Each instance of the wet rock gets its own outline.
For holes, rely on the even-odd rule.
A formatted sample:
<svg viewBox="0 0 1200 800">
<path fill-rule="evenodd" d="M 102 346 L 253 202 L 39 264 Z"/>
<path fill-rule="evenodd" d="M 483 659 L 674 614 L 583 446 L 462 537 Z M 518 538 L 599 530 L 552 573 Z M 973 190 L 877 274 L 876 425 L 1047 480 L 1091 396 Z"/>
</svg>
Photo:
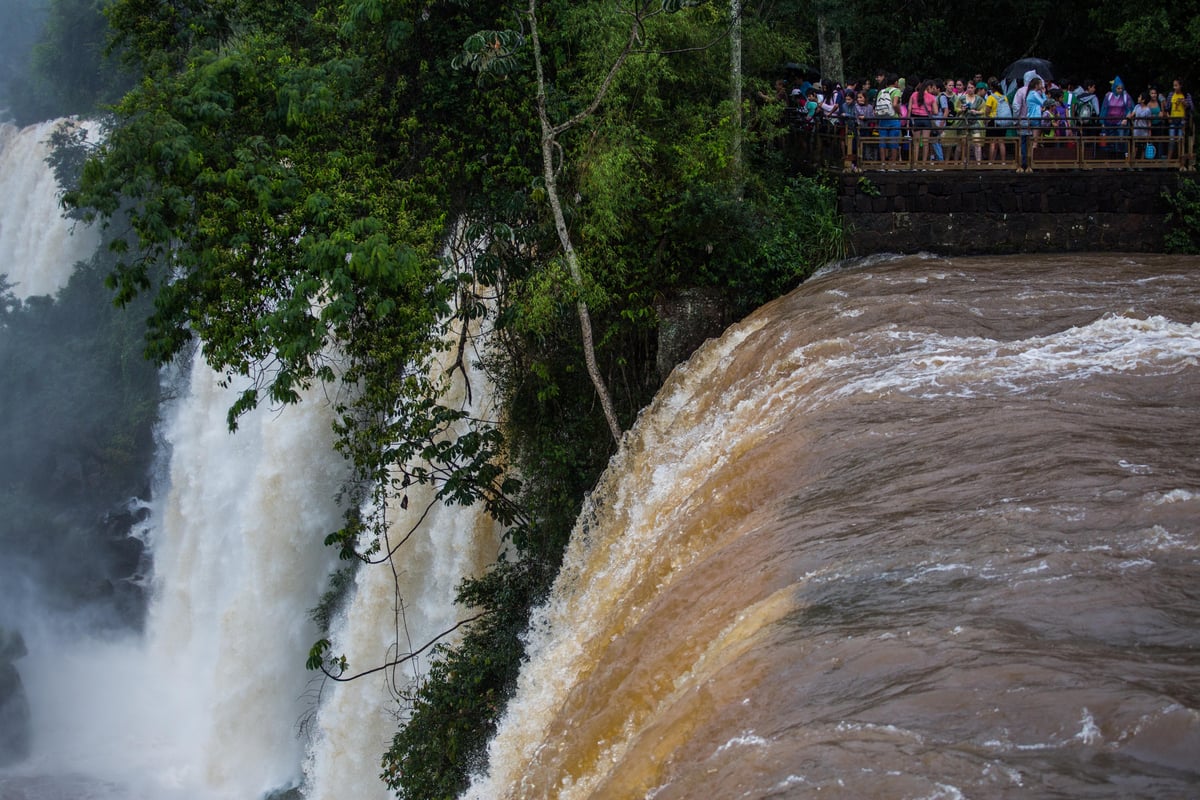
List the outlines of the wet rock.
<svg viewBox="0 0 1200 800">
<path fill-rule="evenodd" d="M 709 338 L 719 336 L 726 326 L 726 302 L 720 290 L 706 287 L 683 288 L 669 296 L 661 298 L 656 302 L 655 307 L 660 321 L 656 365 L 660 380 L 665 380 L 675 366 L 688 359 L 695 350 Z"/>
<path fill-rule="evenodd" d="M 13 662 L 27 653 L 21 633 L 0 629 L 0 766 L 12 765 L 29 757 L 32 743 L 31 712 L 27 697 L 19 674 Z"/>
</svg>

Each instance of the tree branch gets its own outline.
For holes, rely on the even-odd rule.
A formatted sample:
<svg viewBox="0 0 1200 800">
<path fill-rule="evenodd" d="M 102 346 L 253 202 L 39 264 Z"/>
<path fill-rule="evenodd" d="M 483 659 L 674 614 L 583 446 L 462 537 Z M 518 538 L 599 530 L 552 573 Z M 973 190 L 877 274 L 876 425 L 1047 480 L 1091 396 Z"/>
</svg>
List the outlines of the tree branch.
<svg viewBox="0 0 1200 800">
<path fill-rule="evenodd" d="M 611 86 L 619 68 L 623 64 L 638 36 L 637 19 L 631 30 L 630 38 L 586 110 L 557 126 L 551 125 L 548 114 L 544 72 L 537 21 L 537 0 L 529 0 L 530 38 L 534 55 L 537 83 L 537 107 L 542 133 L 541 143 L 545 188 L 554 219 L 556 231 L 564 252 L 570 274 L 579 296 L 575 306 L 580 323 L 585 364 L 596 391 L 614 442 L 619 445 L 622 431 L 607 387 L 596 361 L 592 327 L 588 305 L 583 298 L 585 287 L 581 268 L 566 222 L 558 192 L 554 166 L 554 152 L 557 136 L 594 112 Z"/>
<path fill-rule="evenodd" d="M 348 676 L 333 673 L 323 664 L 320 668 L 327 678 L 340 682 L 348 682 L 398 666 L 415 658 L 441 640 L 461 627 L 480 618 L 485 615 L 481 613 L 460 621 L 450 628 L 436 636 L 420 648 L 403 656 L 373 668 Z"/>
</svg>

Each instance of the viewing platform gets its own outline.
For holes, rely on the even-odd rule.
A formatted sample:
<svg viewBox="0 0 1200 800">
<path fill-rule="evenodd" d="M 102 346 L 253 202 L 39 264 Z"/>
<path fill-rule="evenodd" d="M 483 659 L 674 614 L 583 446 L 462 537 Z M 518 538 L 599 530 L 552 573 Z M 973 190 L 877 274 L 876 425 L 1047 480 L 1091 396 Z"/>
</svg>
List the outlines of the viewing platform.
<svg viewBox="0 0 1200 800">
<path fill-rule="evenodd" d="M 1172 136 L 1165 124 L 1147 136 L 1131 136 L 1128 127 L 1117 135 L 1100 125 L 1074 125 L 1061 132 L 1043 128 L 1021 131 L 1016 128 L 945 128 L 913 130 L 905 119 L 893 137 L 877 126 L 857 131 L 854 126 L 823 120 L 789 125 L 788 146 L 800 160 L 823 170 L 860 171 L 903 170 L 1016 171 L 1022 162 L 1022 150 L 1028 170 L 1156 170 L 1195 172 L 1195 125 L 1190 118 L 1180 136 Z M 929 151 L 941 149 L 941 157 L 930 161 Z M 936 133 L 920 145 L 922 133 Z M 998 150 L 997 157 L 991 156 L 994 143 Z"/>
<path fill-rule="evenodd" d="M 823 174 L 834 180 L 851 253 L 860 255 L 877 252 L 911 253 L 925 251 L 951 256 L 993 253 L 1105 251 L 1162 252 L 1171 197 L 1185 180 L 1195 178 L 1195 131 L 1190 125 L 1183 136 L 1118 137 L 1096 133 L 1040 138 L 1006 135 L 1004 158 L 989 159 L 991 139 L 962 133 L 942 139 L 944 161 L 918 161 L 913 141 L 904 129 L 896 139 L 896 158 L 885 159 L 881 137 L 869 133 L 858 136 L 830 125 L 790 131 L 786 146 L 798 171 Z M 1026 138 L 1028 170 L 1018 170 L 1019 139 Z M 975 160 L 975 138 L 982 149 L 980 162 Z"/>
</svg>

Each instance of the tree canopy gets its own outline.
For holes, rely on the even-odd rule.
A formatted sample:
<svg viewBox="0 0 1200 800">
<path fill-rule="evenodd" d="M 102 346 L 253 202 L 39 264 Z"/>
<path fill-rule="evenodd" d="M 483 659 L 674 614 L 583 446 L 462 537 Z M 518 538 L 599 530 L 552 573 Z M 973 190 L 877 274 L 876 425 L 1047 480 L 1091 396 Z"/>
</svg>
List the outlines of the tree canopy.
<svg viewBox="0 0 1200 800">
<path fill-rule="evenodd" d="M 1200 78 L 1194 53 L 1200 45 L 1200 7 L 1195 1 L 1127 3 L 1116 0 L 1039 0 L 977 4 L 969 8 L 944 0 L 911 0 L 899 3 L 874 0 L 794 0 L 789 4 L 799 17 L 809 19 L 804 40 L 816 48 L 816 18 L 824 14 L 841 33 L 847 75 L 871 78 L 878 67 L 912 77 L 996 75 L 1009 63 L 1027 55 L 1048 58 L 1062 73 L 1056 77 L 1094 78 L 1100 86 L 1119 74 L 1130 86 L 1138 87 L 1153 83 L 1167 91 L 1176 77 L 1192 88 Z"/>
</svg>

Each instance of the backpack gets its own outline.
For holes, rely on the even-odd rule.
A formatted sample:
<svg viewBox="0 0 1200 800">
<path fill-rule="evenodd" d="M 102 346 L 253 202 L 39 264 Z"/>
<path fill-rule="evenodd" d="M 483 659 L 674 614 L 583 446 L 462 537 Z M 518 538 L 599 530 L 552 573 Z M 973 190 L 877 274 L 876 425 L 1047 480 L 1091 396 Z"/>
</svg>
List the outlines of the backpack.
<svg viewBox="0 0 1200 800">
<path fill-rule="evenodd" d="M 1071 115 L 1077 120 L 1089 120 L 1095 117 L 1096 113 L 1094 106 L 1089 100 L 1093 96 L 1089 95 L 1087 100 L 1081 97 L 1076 97 L 1071 109 Z"/>
<path fill-rule="evenodd" d="M 877 118 L 891 118 L 896 116 L 896 111 L 893 104 L 894 90 L 890 87 L 879 90 L 875 103 L 874 111 Z"/>
<path fill-rule="evenodd" d="M 998 127 L 1011 127 L 1014 123 L 1014 116 L 1012 107 L 1007 98 L 1001 94 L 997 99 L 997 106 L 995 118 L 995 125 Z"/>
</svg>

